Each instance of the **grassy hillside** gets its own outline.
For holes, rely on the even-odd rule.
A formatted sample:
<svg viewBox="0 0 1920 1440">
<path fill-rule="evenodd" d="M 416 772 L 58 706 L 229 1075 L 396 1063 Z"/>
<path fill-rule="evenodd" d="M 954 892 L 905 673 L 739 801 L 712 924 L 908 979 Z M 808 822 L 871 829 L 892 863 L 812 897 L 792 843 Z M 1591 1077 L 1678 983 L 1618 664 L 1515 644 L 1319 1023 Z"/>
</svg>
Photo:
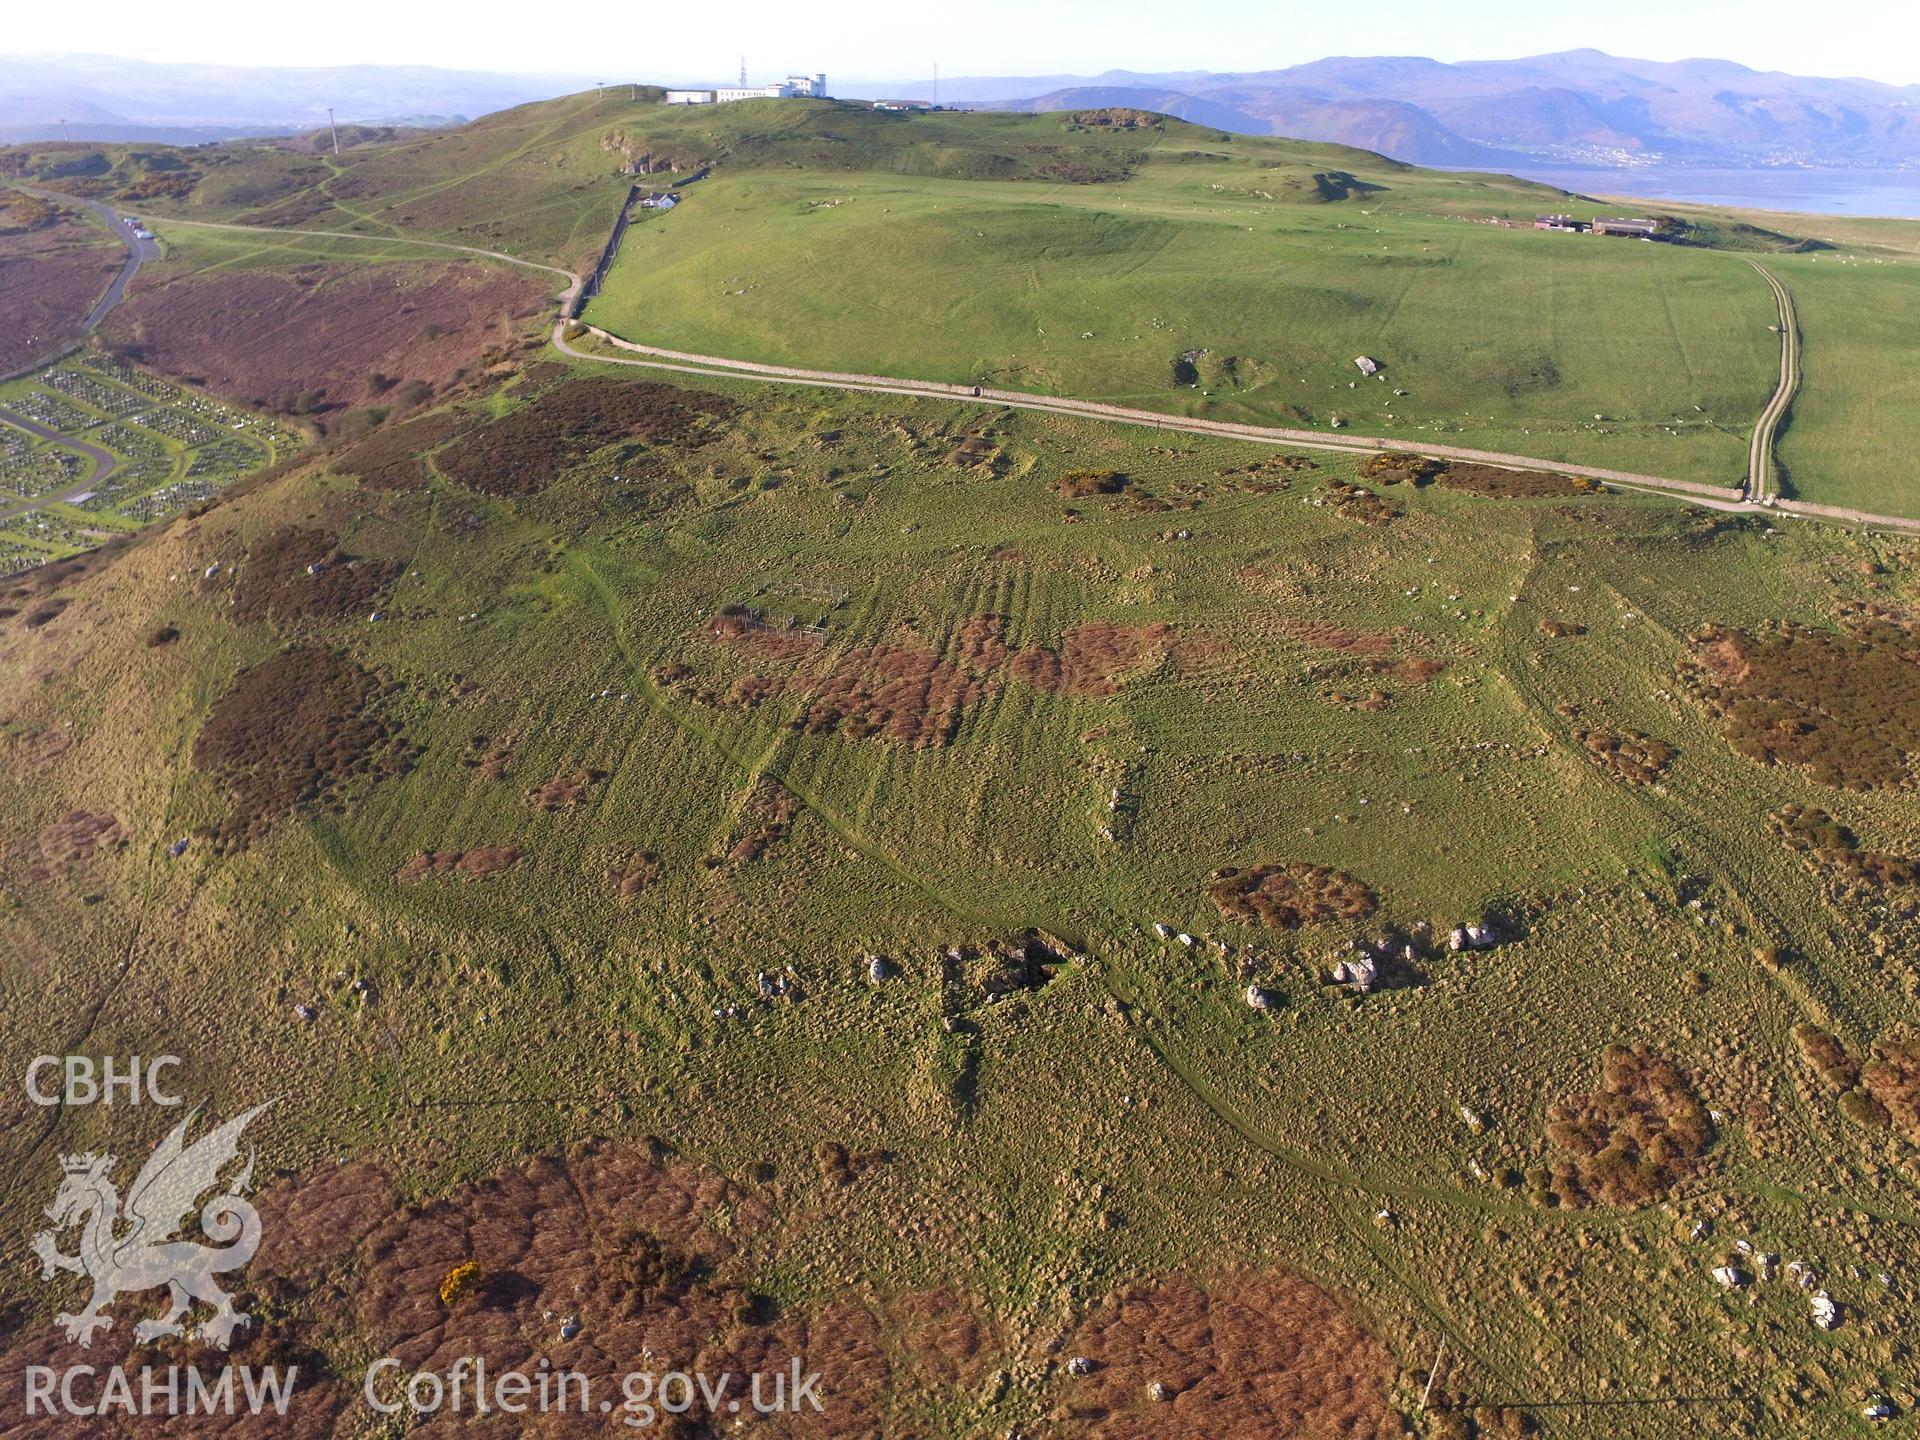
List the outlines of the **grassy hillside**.
<svg viewBox="0 0 1920 1440">
<path fill-rule="evenodd" d="M 359 1389 L 369 1356 L 741 1371 L 799 1361 L 823 1375 L 827 1417 L 778 1422 L 792 1436 L 1396 1437 L 1852 1434 L 1869 1400 L 1920 1403 L 1908 1258 L 1920 1219 L 1920 547 L 1908 539 L 1696 509 L 1537 472 L 1251 445 L 1036 413 L 535 359 L 551 278 L 408 247 L 428 237 L 577 266 L 629 186 L 711 169 L 673 213 L 639 222 L 593 318 L 649 342 L 1271 418 L 1731 479 L 1776 363 L 1769 293 L 1739 253 L 1537 233 L 1495 223 L 1554 203 L 1539 188 L 1127 116 L 903 117 L 792 102 L 670 112 L 609 93 L 348 152 L 116 150 L 74 184 L 186 216 L 354 231 L 354 240 L 159 227 L 168 244 L 105 338 L 231 390 L 305 378 L 321 446 L 94 351 L 0 395 L 132 462 L 137 488 L 0 537 L 0 568 L 110 542 L 0 580 L 0 1068 L 52 1051 L 182 1057 L 176 1087 L 221 1114 L 278 1095 L 250 1140 L 267 1243 L 246 1269 L 244 1359 L 301 1362 L 293 1435 L 380 1430 Z M 1781 451 L 1803 495 L 1843 457 L 1853 500 L 1900 498 L 1877 474 L 1909 423 L 1865 356 L 1898 365 L 1907 255 L 1865 230 L 1766 260 L 1799 297 L 1809 373 Z M 178 1115 L 148 1107 L 35 1109 L 18 1093 L 0 1113 L 0 1388 L 42 1363 L 138 1364 L 131 1298 L 91 1351 L 58 1338 L 80 1280 L 39 1281 L 30 1249 L 66 1152 L 145 1156 Z M 26 500 L 81 484 L 84 456 L 19 432 L 1 449 L 0 492 Z M 1791 1260 L 1837 1308 L 1821 1330 Z"/>
<path fill-rule="evenodd" d="M 1826 277 L 1802 317 L 1810 363 L 1805 395 L 1780 445 L 1791 491 L 1804 499 L 1916 514 L 1902 480 L 1915 407 L 1892 405 L 1857 425 L 1856 376 L 1920 374 L 1913 340 L 1874 319 L 1896 315 L 1920 227 L 1660 205 L 1693 226 L 1689 245 L 1655 246 L 1531 232 L 1535 212 L 1632 209 L 1502 177 L 1425 171 L 1340 147 L 1223 134 L 1142 111 L 896 115 L 821 101 L 665 108 L 650 91 L 617 87 L 503 112 L 458 129 L 353 146 L 340 156 L 250 144 L 177 152 L 158 147 L 40 146 L 5 152 L 9 171 L 162 213 L 477 245 L 583 271 L 591 267 L 628 185 L 674 183 L 711 170 L 676 212 L 638 227 L 589 318 L 626 338 L 744 358 L 1046 390 L 1218 417 L 1414 436 L 1731 485 L 1742 478 L 1747 435 L 1775 372 L 1771 297 L 1740 256 L 1766 252 L 1795 274 Z M 1386 363 L 1385 380 L 1360 386 L 1351 359 L 1362 352 Z M 1850 260 L 1843 282 L 1819 266 Z"/>
<path fill-rule="evenodd" d="M 1372 1337 L 1339 1361 L 1347 1382 L 1410 1414 L 1443 1334 L 1447 1409 L 1519 1405 L 1558 1435 L 1668 1434 L 1667 1393 L 1703 1395 L 1729 1426 L 1778 1436 L 1830 1428 L 1906 1374 L 1887 1340 L 1914 1322 L 1905 1293 L 1847 1275 L 1891 1263 L 1915 1217 L 1908 1142 L 1847 1118 L 1788 1034 L 1813 1023 L 1857 1052 L 1913 1015 L 1907 933 L 1843 884 L 1840 852 L 1798 853 L 1766 820 L 1789 805 L 1824 807 L 1883 856 L 1920 846 L 1920 804 L 1903 780 L 1861 796 L 1741 754 L 1688 670 L 1783 618 L 1832 634 L 1848 603 L 1910 600 L 1914 555 L 1837 532 L 1692 516 L 1662 502 L 1451 475 L 1424 486 L 1354 472 L 1352 462 L 1027 415 L 743 388 L 598 392 L 545 366 L 483 402 L 425 416 L 66 575 L 44 571 L 4 599 L 4 1048 L 25 1057 L 99 1001 L 87 1043 L 109 1054 L 177 1047 L 196 1093 L 237 1094 L 263 1073 L 286 1095 L 270 1163 L 298 1178 L 357 1160 L 424 1198 L 582 1136 L 660 1145 L 740 1187 L 709 1222 L 772 1314 L 938 1286 L 981 1318 L 981 1370 L 887 1382 L 888 1425 L 982 1436 L 1035 1425 L 1079 1393 L 1060 1363 L 1111 1290 L 1168 1272 L 1305 1271 Z M 1646 1203 L 1624 1202 L 1556 1136 L 1556 1107 L 1608 1107 L 1600 1052 L 1614 1042 L 1656 1054 L 1717 1117 L 1705 1149 L 1632 1173 Z M 276 1279 L 273 1294 L 349 1386 L 397 1321 L 339 1298 L 399 1285 L 404 1253 L 376 1246 L 327 1261 L 346 1286 Z M 1824 1337 L 1784 1280 L 1732 1300 L 1708 1276 L 1739 1239 L 1817 1264 L 1850 1320 Z M 1420 958 L 1364 999 L 1326 983 L 1355 937 L 1405 936 Z M 517 1306 L 577 1309 L 593 1344 L 618 1315 L 555 1281 Z M 1867 730 L 1820 731 L 1821 764 L 1868 764 Z M 992 950 L 1031 927 L 1060 949 L 1022 968 Z M 1498 948 L 1448 952 L 1449 926 L 1486 919 Z M 113 1117 L 69 1112 L 60 1145 L 76 1149 Z M 4 1197 L 21 1234 L 45 1198 L 24 1185 Z M 1729 1382 L 1726 1343 L 1776 1357 Z M 98 954 L 125 954 L 131 982 L 101 989 Z M 1847 727 L 1861 696 L 1821 701 Z"/>
<path fill-rule="evenodd" d="M 1272 171 L 1225 164 L 1149 166 L 1127 187 L 1051 187 L 876 177 L 732 175 L 702 183 L 678 210 L 636 228 L 588 319 L 616 334 L 674 348 L 828 368 L 1024 388 L 1223 419 L 1400 435 L 1732 485 L 1744 471 L 1746 427 L 1771 388 L 1771 297 L 1748 268 L 1717 254 L 1497 228 L 1422 209 L 1421 197 L 1272 204 L 1249 191 L 1278 193 Z M 1368 381 L 1352 364 L 1362 354 L 1382 362 L 1381 377 Z"/>
</svg>

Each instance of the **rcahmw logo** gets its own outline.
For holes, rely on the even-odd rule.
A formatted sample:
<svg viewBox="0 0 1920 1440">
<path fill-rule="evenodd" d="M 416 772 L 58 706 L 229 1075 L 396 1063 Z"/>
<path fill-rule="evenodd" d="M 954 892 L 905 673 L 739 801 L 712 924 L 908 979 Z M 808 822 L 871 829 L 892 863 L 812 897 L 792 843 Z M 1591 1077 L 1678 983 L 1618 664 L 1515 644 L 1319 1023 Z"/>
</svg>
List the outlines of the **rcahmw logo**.
<svg viewBox="0 0 1920 1440">
<path fill-rule="evenodd" d="M 256 1156 L 237 1166 L 242 1131 L 273 1102 L 268 1100 L 187 1142 L 199 1107 L 177 1123 L 142 1165 L 123 1198 L 113 1176 L 119 1162 L 111 1154 L 84 1152 L 59 1157 L 61 1179 L 46 1216 L 53 1223 L 31 1239 L 45 1281 L 70 1273 L 91 1282 L 85 1305 L 54 1317 L 64 1338 L 85 1348 L 116 1323 L 107 1310 L 120 1295 L 165 1288 L 168 1304 L 164 1315 L 139 1320 L 132 1328 L 135 1342 L 189 1335 L 191 1312 L 197 1304 L 211 1311 L 190 1329 L 193 1337 L 224 1352 L 235 1330 L 253 1323 L 219 1281 L 246 1265 L 260 1244 L 260 1218 L 249 1199 Z M 25 1377 L 26 1414 L 109 1415 L 259 1412 L 283 1413 L 297 1380 L 297 1368 L 222 1367 L 210 1377 L 195 1367 L 140 1368 L 27 1366 Z M 48 1092 L 40 1082 L 58 1069 L 64 1089 L 51 1103 L 111 1103 L 117 1089 L 131 1102 L 180 1103 L 160 1091 L 159 1073 L 178 1062 L 169 1058 L 148 1065 L 104 1063 L 105 1085 L 86 1057 L 40 1057 L 28 1068 L 27 1093 L 39 1104 Z M 208 1245 L 179 1234 L 195 1217 Z M 62 1233 L 78 1230 L 73 1253 L 61 1249 Z"/>
</svg>

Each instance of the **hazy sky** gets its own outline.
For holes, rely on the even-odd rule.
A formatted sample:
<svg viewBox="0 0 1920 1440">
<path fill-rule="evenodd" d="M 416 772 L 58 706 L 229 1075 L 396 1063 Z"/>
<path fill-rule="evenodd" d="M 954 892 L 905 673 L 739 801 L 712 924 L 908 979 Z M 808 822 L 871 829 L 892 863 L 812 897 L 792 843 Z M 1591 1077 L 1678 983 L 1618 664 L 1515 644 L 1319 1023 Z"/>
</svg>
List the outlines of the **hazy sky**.
<svg viewBox="0 0 1920 1440">
<path fill-rule="evenodd" d="M 1336 54 L 1425 55 L 1444 60 L 1511 57 L 1587 46 L 1655 60 L 1707 56 L 1812 75 L 1862 75 L 1899 84 L 1920 83 L 1920 5 L 1913 0 L 1863 0 L 1816 6 L 1795 0 L 1387 0 L 1348 5 L 1316 0 L 1216 0 L 1188 6 L 1141 0 L 738 0 L 723 5 L 654 0 L 569 0 L 549 6 L 488 0 L 314 0 L 288 5 L 239 0 L 96 0 L 86 5 L 10 0 L 0 45 L 14 54 L 54 51 L 112 53 L 141 59 L 252 64 L 427 63 L 459 68 L 586 74 L 599 78 L 725 79 L 745 52 L 755 78 L 821 70 L 844 78 L 905 79 L 927 75 L 936 61 L 945 75 L 1095 74 L 1103 70 L 1265 70 Z"/>
</svg>

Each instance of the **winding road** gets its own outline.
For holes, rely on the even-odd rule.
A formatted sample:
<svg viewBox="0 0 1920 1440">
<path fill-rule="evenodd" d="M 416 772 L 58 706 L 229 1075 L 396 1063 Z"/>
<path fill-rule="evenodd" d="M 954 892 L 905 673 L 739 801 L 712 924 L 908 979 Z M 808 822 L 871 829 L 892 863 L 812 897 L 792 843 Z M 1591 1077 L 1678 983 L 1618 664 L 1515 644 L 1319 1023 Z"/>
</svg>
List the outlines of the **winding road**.
<svg viewBox="0 0 1920 1440">
<path fill-rule="evenodd" d="M 84 208 L 102 219 L 127 251 L 126 260 L 110 286 L 84 317 L 77 332 L 29 363 L 0 376 L 0 383 L 39 370 L 70 352 L 92 332 L 123 297 L 142 264 L 161 258 L 161 248 L 153 237 L 142 238 L 131 221 L 103 203 L 25 186 L 15 186 L 24 192 L 65 205 Z M 15 501 L 0 496 L 0 524 L 50 503 L 67 503 L 98 488 L 118 467 L 119 459 L 102 448 L 74 439 L 5 407 L 0 407 L 0 421 L 39 438 L 88 456 L 93 461 L 93 472 L 83 481 L 53 494 Z"/>
<path fill-rule="evenodd" d="M 106 291 L 85 316 L 75 333 L 32 361 L 0 375 L 0 383 L 44 367 L 70 351 L 89 335 L 124 297 L 127 289 L 142 264 L 161 258 L 161 248 L 155 239 L 141 237 L 128 219 L 104 203 L 24 185 L 14 185 L 23 192 L 62 205 L 83 208 L 102 220 L 127 251 L 127 257 L 120 271 Z"/>
<path fill-rule="evenodd" d="M 556 301 L 558 314 L 550 337 L 557 351 L 580 360 L 697 375 L 910 396 L 931 396 L 963 403 L 1043 411 L 1180 432 L 1326 451 L 1408 453 L 1588 478 L 1619 488 L 1665 495 L 1697 507 L 1738 514 L 1788 515 L 1920 534 L 1920 520 L 1779 498 L 1773 482 L 1773 441 L 1800 381 L 1799 335 L 1789 292 L 1771 272 L 1749 260 L 1773 290 L 1781 314 L 1782 352 L 1780 381 L 1756 425 L 1750 448 L 1748 477 L 1742 489 L 1516 455 L 1394 439 L 1212 421 L 1074 399 L 937 382 L 773 365 L 643 345 L 586 325 L 586 330 L 625 355 L 611 356 L 578 350 L 567 339 L 572 308 L 585 279 L 573 271 L 492 250 L 448 242 L 337 231 L 155 217 L 154 223 L 268 235 L 301 235 L 378 244 L 401 244 L 483 258 L 560 277 L 567 282 Z M 123 228 L 125 219 L 99 203 L 80 201 Z"/>
<path fill-rule="evenodd" d="M 604 343 L 642 358 L 598 354 L 577 349 L 567 340 L 568 320 L 555 322 L 552 338 L 555 348 L 576 359 L 708 376 L 912 396 L 930 396 L 967 403 L 1043 411 L 1174 431 L 1335 452 L 1407 453 L 1587 478 L 1620 488 L 1666 495 L 1696 506 L 1737 514 L 1787 514 L 1920 533 L 1920 521 L 1779 499 L 1774 495 L 1538 458 L 1374 436 L 1351 435 L 1214 421 L 1045 395 L 882 376 L 771 365 L 667 349 L 626 340 L 589 325 L 584 328 Z M 1783 353 L 1781 386 L 1763 413 L 1764 443 L 1757 430 L 1754 455 L 1764 454 L 1770 467 L 1772 435 L 1791 398 L 1798 375 L 1798 338 Z"/>
</svg>

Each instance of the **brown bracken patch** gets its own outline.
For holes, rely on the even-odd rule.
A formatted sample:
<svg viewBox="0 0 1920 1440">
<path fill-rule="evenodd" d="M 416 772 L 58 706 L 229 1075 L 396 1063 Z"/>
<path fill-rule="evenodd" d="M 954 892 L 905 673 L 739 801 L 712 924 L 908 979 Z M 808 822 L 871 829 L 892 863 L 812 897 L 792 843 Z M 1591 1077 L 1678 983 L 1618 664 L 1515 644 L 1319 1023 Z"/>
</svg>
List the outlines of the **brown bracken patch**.
<svg viewBox="0 0 1920 1440">
<path fill-rule="evenodd" d="M 739 1399 L 748 1374 L 817 1373 L 818 1414 L 805 1404 L 766 1428 L 783 1436 L 862 1440 L 880 1433 L 888 1409 L 938 1387 L 977 1383 L 996 1337 L 965 1297 L 943 1289 L 779 1304 L 751 1287 L 756 1258 L 742 1251 L 770 1222 L 759 1190 L 669 1158 L 667 1146 L 653 1142 L 622 1146 L 598 1142 L 532 1160 L 421 1203 L 401 1204 L 389 1178 L 364 1161 L 265 1187 L 257 1197 L 264 1237 L 247 1276 L 255 1324 L 235 1334 L 234 1362 L 299 1364 L 299 1380 L 286 1417 L 198 1416 L 168 1426 L 168 1434 L 290 1437 L 311 1440 L 337 1433 L 349 1406 L 364 1414 L 359 1365 L 333 1365 L 317 1353 L 394 1356 L 401 1380 L 417 1369 L 444 1373 L 464 1357 L 479 1357 L 490 1376 L 534 1368 L 534 1357 L 550 1357 L 554 1369 L 586 1377 L 588 1394 L 614 1400 L 612 1414 L 550 1410 L 534 1428 L 498 1428 L 468 1412 L 427 1426 L 433 1433 L 600 1435 L 624 1433 L 621 1376 L 674 1364 L 692 1373 L 733 1374 Z M 131 1305 L 121 1305 L 114 1326 L 91 1351 L 59 1342 L 42 1326 L 21 1327 L 0 1352 L 0 1385 L 20 1385 L 30 1364 L 138 1364 Z M 656 1410 L 654 1428 L 686 1440 L 733 1428 L 724 1397 L 713 1415 L 699 1402 L 683 1422 Z M 61 1440 L 76 1432 L 65 1415 L 18 1427 L 22 1440 Z M 472 1293 L 444 1299 L 445 1278 L 468 1267 L 480 1279 Z"/>
<path fill-rule="evenodd" d="M 80 809 L 68 812 L 47 827 L 40 835 L 40 849 L 47 866 L 57 870 L 64 870 L 90 860 L 98 851 L 123 844 L 126 837 L 125 828 L 117 817 L 105 811 L 95 812 Z"/>
<path fill-rule="evenodd" d="M 1544 617 L 1539 623 L 1540 631 L 1551 638 L 1567 638 L 1576 637 L 1587 633 L 1587 626 L 1577 622 L 1567 622 Z"/>
<path fill-rule="evenodd" d="M 607 879 L 617 899 L 627 901 L 637 897 L 658 880 L 663 872 L 663 865 L 658 855 L 651 851 L 642 850 L 621 856 L 608 866 Z"/>
<path fill-rule="evenodd" d="M 1216 870 L 1206 883 L 1205 892 L 1225 916 L 1280 930 L 1364 918 L 1376 909 L 1376 897 L 1364 881 L 1333 868 L 1300 862 L 1256 865 L 1244 870 L 1228 867 Z"/>
<path fill-rule="evenodd" d="M 1265 1440 L 1269 1437 L 1310 1436 L 1333 1440 L 1381 1440 L 1411 1433 L 1386 1396 L 1398 1367 L 1385 1345 L 1364 1329 L 1327 1290 L 1297 1274 L 1273 1272 L 1228 1276 L 1204 1285 L 1180 1274 L 1139 1283 L 1113 1296 L 1065 1345 L 1070 1373 L 1063 1383 L 1063 1437 L 1090 1440 Z"/>
<path fill-rule="evenodd" d="M 1121 472 L 1110 470 L 1071 470 L 1063 473 L 1055 483 L 1055 491 L 1064 498 L 1079 499 L 1119 493 L 1127 486 L 1130 478 Z"/>
<path fill-rule="evenodd" d="M 850 1186 L 870 1170 L 893 1159 L 891 1152 L 881 1149 L 851 1150 L 840 1141 L 822 1141 L 815 1148 L 815 1158 L 822 1180 L 831 1187 L 840 1188 Z"/>
<path fill-rule="evenodd" d="M 1850 1119 L 1872 1128 L 1894 1128 L 1910 1142 L 1920 1146 L 1920 1039 L 1900 1034 L 1885 1035 L 1871 1044 L 1871 1058 L 1862 1064 L 1835 1035 L 1810 1024 L 1795 1025 L 1792 1036 L 1802 1056 Z"/>
<path fill-rule="evenodd" d="M 390 402 L 402 387 L 442 391 L 483 360 L 486 351 L 512 341 L 523 328 L 510 317 L 531 314 L 545 302 L 541 281 L 483 266 L 410 262 L 375 266 L 313 264 L 288 272 L 234 271 L 166 279 L 142 277 L 102 327 L 108 343 L 135 359 L 256 406 L 306 414 Z"/>
<path fill-rule="evenodd" d="M 1434 458 L 1399 452 L 1382 452 L 1368 457 L 1359 467 L 1361 476 L 1382 484 L 1410 483 L 1417 486 L 1429 483 L 1446 468 L 1445 462 Z"/>
<path fill-rule="evenodd" d="M 580 769 L 528 789 L 528 802 L 536 812 L 549 813 L 572 807 L 581 801 L 589 788 L 607 778 L 607 772 L 594 769 Z"/>
<path fill-rule="evenodd" d="M 377 714 L 382 684 L 340 652 L 312 646 L 293 647 L 239 673 L 211 710 L 194 745 L 194 767 L 214 774 L 229 796 L 229 815 L 212 832 L 220 846 L 240 846 L 259 836 L 275 817 L 310 804 L 342 809 L 342 787 L 359 776 L 374 779 L 403 772 L 413 761 L 415 750 L 401 742 L 397 728 Z"/>
<path fill-rule="evenodd" d="M 1685 674 L 1699 696 L 1719 718 L 1723 732 L 1734 750 L 1763 763 L 1800 766 L 1821 783 L 1854 790 L 1905 789 L 1912 781 L 1910 758 L 1920 747 L 1920 642 L 1907 620 L 1877 609 L 1855 608 L 1844 613 L 1839 628 L 1831 630 L 1793 624 L 1770 625 L 1754 632 L 1711 625 L 1695 638 L 1695 660 Z"/>
<path fill-rule="evenodd" d="M 621 1376 L 669 1355 L 689 1373 L 773 1374 L 800 1360 L 802 1373 L 818 1372 L 820 1414 L 803 1405 L 776 1426 L 784 1436 L 872 1437 L 890 1393 L 928 1374 L 919 1357 L 905 1350 L 922 1306 L 893 1321 L 884 1306 L 849 1298 L 784 1307 L 753 1290 L 736 1245 L 769 1223 L 758 1193 L 703 1169 L 652 1158 L 647 1149 L 594 1144 L 564 1156 L 543 1158 L 391 1217 L 363 1243 L 357 1317 L 371 1353 L 395 1356 L 405 1369 L 446 1370 L 459 1356 L 480 1356 L 493 1374 L 527 1363 L 531 1348 L 552 1356 L 555 1366 L 586 1376 L 590 1394 L 621 1397 Z M 438 1288 L 452 1268 L 476 1262 L 491 1279 L 474 1301 L 448 1308 Z M 617 1433 L 623 1428 L 617 1413 L 551 1419 L 556 1434 Z M 716 1434 L 731 1418 L 709 1415 L 697 1404 L 682 1435 Z M 952 1307 L 938 1307 L 930 1318 L 943 1329 L 953 1328 Z M 561 1339 L 561 1317 L 578 1316 L 580 1333 Z"/>
<path fill-rule="evenodd" d="M 17 233 L 0 235 L 0 370 L 8 370 L 54 353 L 77 337 L 82 319 L 107 288 L 125 260 L 120 246 L 100 243 L 107 237 L 81 223 L 22 227 Z"/>
<path fill-rule="evenodd" d="M 512 846 L 485 846 L 463 851 L 426 852 L 407 861 L 396 873 L 395 878 L 402 884 L 413 884 L 434 875 L 452 874 L 464 879 L 479 879 L 508 870 L 520 861 L 523 852 Z"/>
<path fill-rule="evenodd" d="M 597 450 L 626 439 L 671 446 L 694 444 L 707 424 L 732 417 L 739 407 L 726 397 L 655 382 L 631 382 L 591 376 L 556 387 L 499 420 L 470 431 L 438 454 L 435 462 L 444 473 L 472 489 L 496 496 L 519 497 L 545 489 L 563 470 Z"/>
<path fill-rule="evenodd" d="M 1603 493 L 1603 485 L 1585 477 L 1548 472 L 1510 469 L 1484 464 L 1401 453 L 1383 453 L 1369 457 L 1360 468 L 1361 475 L 1382 484 L 1408 483 L 1417 486 L 1431 484 L 1475 495 L 1499 498 L 1556 498 Z"/>
<path fill-rule="evenodd" d="M 831 669 L 814 683 L 806 710 L 796 723 L 811 734 L 837 733 L 856 739 L 879 736 L 922 748 L 941 746 L 953 738 L 967 709 L 992 691 L 992 682 L 984 675 L 930 647 L 910 644 L 884 644 L 853 649 L 835 661 Z"/>
<path fill-rule="evenodd" d="M 1861 1068 L 1862 1086 L 1886 1114 L 1891 1125 L 1912 1144 L 1920 1146 L 1920 1039 L 1883 1037 L 1873 1043 L 1874 1059 Z"/>
<path fill-rule="evenodd" d="M 756 778 L 746 795 L 738 822 L 725 850 L 725 860 L 744 863 L 759 859 L 786 839 L 793 819 L 799 808 L 797 798 L 775 781 L 763 775 Z"/>
<path fill-rule="evenodd" d="M 235 584 L 232 610 L 235 618 L 245 623 L 268 619 L 337 618 L 370 612 L 403 567 L 397 562 L 355 557 L 342 550 L 336 537 L 318 529 L 291 526 L 278 529 L 250 545 Z"/>
<path fill-rule="evenodd" d="M 1604 493 L 1600 482 L 1581 476 L 1536 471 L 1512 470 L 1486 465 L 1458 461 L 1446 463 L 1433 480 L 1439 487 L 1488 498 L 1560 498 Z"/>
<path fill-rule="evenodd" d="M 484 780 L 495 783 L 502 781 L 513 759 L 513 752 L 509 743 L 503 740 L 498 741 L 487 735 L 472 735 L 461 757 L 462 766 L 473 770 Z"/>
<path fill-rule="evenodd" d="M 1537 1189 L 1560 1204 L 1571 1206 L 1608 1205 L 1632 1207 L 1650 1203 L 1699 1171 L 1714 1140 L 1713 1123 L 1686 1074 L 1671 1060 L 1644 1048 L 1613 1045 L 1602 1052 L 1602 1085 L 1592 1093 L 1571 1095 L 1551 1105 L 1547 1118 L 1547 1137 L 1554 1153 Z"/>
<path fill-rule="evenodd" d="M 1323 620 L 1309 620 L 1286 616 L 1280 623 L 1281 628 L 1290 638 L 1315 648 L 1343 651 L 1371 659 L 1380 659 L 1392 654 L 1396 636 L 1389 632 L 1356 632 Z"/>
<path fill-rule="evenodd" d="M 1033 646 L 1013 656 L 1008 666 L 1011 676 L 1044 691 L 1059 691 L 1078 696 L 1110 696 L 1118 693 L 1128 674 L 1165 655 L 1174 629 L 1165 623 L 1130 626 L 1104 621 L 1087 621 L 1064 633 L 1057 649 Z"/>
</svg>

